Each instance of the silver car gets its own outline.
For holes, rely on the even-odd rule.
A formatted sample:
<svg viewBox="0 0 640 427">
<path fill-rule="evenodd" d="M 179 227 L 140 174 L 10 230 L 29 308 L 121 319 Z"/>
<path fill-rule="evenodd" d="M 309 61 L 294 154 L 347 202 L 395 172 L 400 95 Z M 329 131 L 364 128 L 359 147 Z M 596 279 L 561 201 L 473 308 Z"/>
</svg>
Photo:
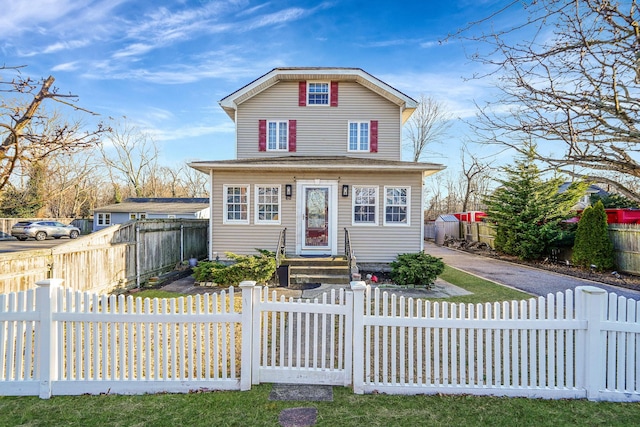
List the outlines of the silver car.
<svg viewBox="0 0 640 427">
<path fill-rule="evenodd" d="M 45 240 L 48 237 L 52 237 L 56 239 L 63 237 L 68 237 L 71 239 L 76 239 L 80 234 L 80 228 L 70 225 L 66 225 L 56 221 L 22 221 L 15 224 L 11 230 L 11 235 L 22 241 L 32 238 L 39 241 Z"/>
</svg>

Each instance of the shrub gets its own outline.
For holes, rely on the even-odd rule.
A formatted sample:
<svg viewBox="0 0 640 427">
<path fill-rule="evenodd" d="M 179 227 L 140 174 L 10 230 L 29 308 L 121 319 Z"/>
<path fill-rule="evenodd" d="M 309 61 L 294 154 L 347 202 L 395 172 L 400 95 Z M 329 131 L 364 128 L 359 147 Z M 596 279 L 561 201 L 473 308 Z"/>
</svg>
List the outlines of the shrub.
<svg viewBox="0 0 640 427">
<path fill-rule="evenodd" d="M 391 262 L 391 278 L 396 284 L 405 286 L 409 285 L 430 287 L 438 276 L 444 271 L 444 264 L 441 259 L 421 252 L 419 253 L 398 254 L 395 261 Z"/>
<path fill-rule="evenodd" d="M 599 201 L 593 206 L 585 209 L 578 223 L 573 250 L 572 260 L 574 264 L 584 267 L 595 265 L 598 271 L 608 270 L 615 266 L 613 245 L 609 237 L 606 211 L 601 201 Z"/>
<path fill-rule="evenodd" d="M 218 262 L 206 261 L 200 261 L 193 269 L 193 275 L 196 282 L 213 282 L 213 272 L 214 268 L 224 267 L 224 265 Z"/>
<path fill-rule="evenodd" d="M 272 252 L 258 249 L 259 255 L 242 256 L 227 251 L 225 256 L 233 261 L 231 265 L 226 265 L 219 262 L 201 262 L 198 266 L 194 267 L 194 277 L 197 282 L 213 282 L 222 286 L 236 286 L 241 282 L 247 280 L 251 280 L 261 283 L 266 283 L 271 280 L 276 270 L 275 258 Z"/>
</svg>

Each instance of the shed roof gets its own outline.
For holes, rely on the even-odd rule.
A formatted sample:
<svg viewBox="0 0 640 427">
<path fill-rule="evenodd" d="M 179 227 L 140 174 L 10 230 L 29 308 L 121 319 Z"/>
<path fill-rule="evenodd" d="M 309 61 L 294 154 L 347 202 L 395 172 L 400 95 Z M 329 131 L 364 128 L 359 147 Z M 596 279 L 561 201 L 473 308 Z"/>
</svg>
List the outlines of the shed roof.
<svg viewBox="0 0 640 427">
<path fill-rule="evenodd" d="M 116 213 L 129 212 L 144 212 L 150 214 L 192 214 L 209 208 L 209 198 L 127 198 L 123 202 L 100 207 L 93 210 L 96 212 L 112 212 Z"/>
<path fill-rule="evenodd" d="M 453 215 L 449 214 L 442 214 L 441 216 L 440 214 L 436 220 L 436 221 L 447 222 L 459 222 L 459 219 Z"/>
</svg>

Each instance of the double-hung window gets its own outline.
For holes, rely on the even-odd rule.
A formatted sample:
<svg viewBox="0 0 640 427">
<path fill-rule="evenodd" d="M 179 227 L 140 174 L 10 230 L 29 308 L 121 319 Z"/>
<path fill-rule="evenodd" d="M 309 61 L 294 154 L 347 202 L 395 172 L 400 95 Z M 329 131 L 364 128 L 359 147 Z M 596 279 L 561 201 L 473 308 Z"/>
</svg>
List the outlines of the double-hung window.
<svg viewBox="0 0 640 427">
<path fill-rule="evenodd" d="M 307 89 L 307 105 L 329 105 L 329 94 L 330 86 L 328 82 L 308 82 Z"/>
<path fill-rule="evenodd" d="M 97 216 L 97 225 L 102 226 L 107 226 L 111 224 L 111 222 L 110 213 L 98 213 Z"/>
<path fill-rule="evenodd" d="M 353 225 L 377 225 L 378 223 L 377 217 L 378 197 L 378 187 L 353 186 L 352 198 L 353 202 Z"/>
<path fill-rule="evenodd" d="M 255 224 L 280 224 L 280 215 L 281 195 L 280 186 L 255 186 Z"/>
<path fill-rule="evenodd" d="M 349 151 L 361 151 L 370 152 L 370 121 L 351 121 L 348 123 L 349 129 Z"/>
<path fill-rule="evenodd" d="M 223 223 L 228 224 L 249 224 L 249 219 L 248 211 L 249 205 L 249 185 L 224 185 L 224 218 Z"/>
<path fill-rule="evenodd" d="M 289 147 L 288 140 L 288 129 L 289 125 L 287 121 L 268 121 L 267 124 L 267 151 L 287 151 Z"/>
<path fill-rule="evenodd" d="M 384 224 L 387 225 L 410 225 L 410 203 L 410 187 L 385 187 Z"/>
</svg>

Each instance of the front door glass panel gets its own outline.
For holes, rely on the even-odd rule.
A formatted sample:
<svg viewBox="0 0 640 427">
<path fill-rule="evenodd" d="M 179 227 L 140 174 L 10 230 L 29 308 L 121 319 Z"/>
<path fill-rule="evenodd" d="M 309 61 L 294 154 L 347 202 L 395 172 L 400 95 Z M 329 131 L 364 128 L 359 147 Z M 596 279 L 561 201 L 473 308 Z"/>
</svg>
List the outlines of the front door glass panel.
<svg viewBox="0 0 640 427">
<path fill-rule="evenodd" d="M 320 187 L 309 187 L 305 189 L 305 200 L 306 204 L 305 217 L 305 246 L 310 247 L 328 247 L 329 243 L 328 234 L 328 209 L 329 189 Z"/>
</svg>

